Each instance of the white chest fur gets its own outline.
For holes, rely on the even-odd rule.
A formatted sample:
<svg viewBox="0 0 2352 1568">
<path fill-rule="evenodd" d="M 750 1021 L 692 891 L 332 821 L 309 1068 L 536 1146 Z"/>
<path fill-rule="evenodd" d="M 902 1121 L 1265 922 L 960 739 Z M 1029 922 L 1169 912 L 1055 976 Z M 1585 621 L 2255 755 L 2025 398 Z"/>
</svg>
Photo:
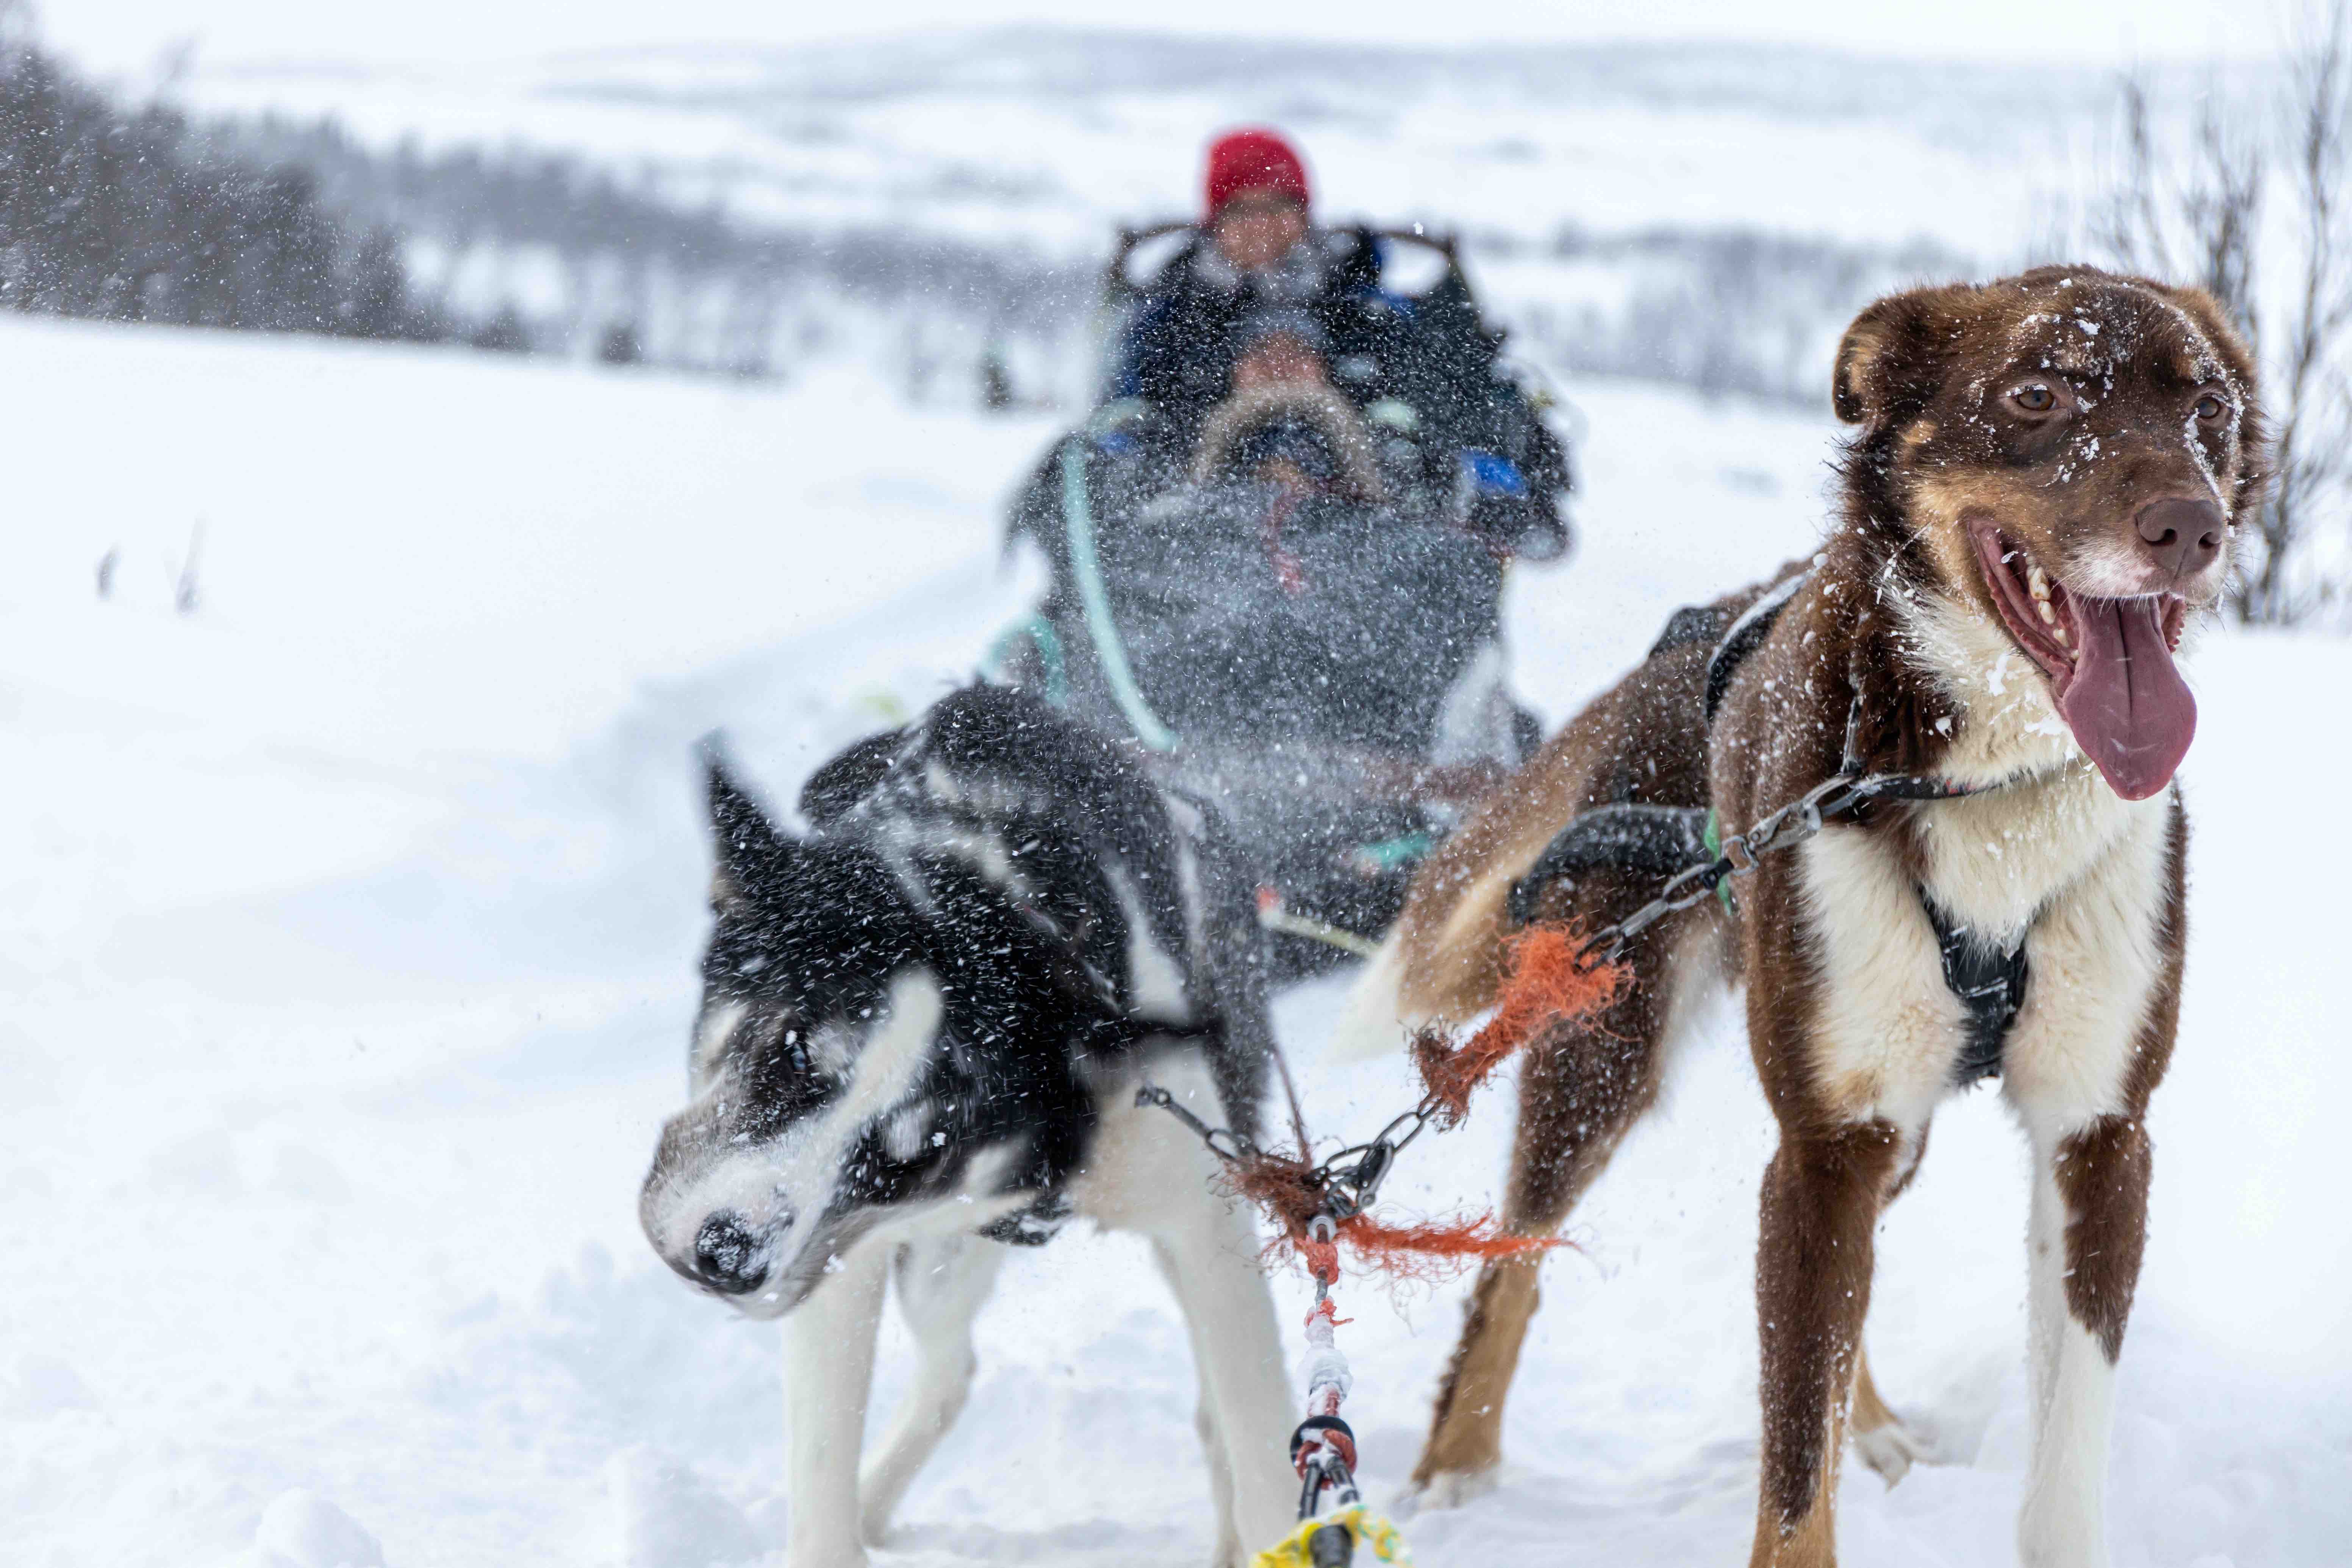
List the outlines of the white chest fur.
<svg viewBox="0 0 2352 1568">
<path fill-rule="evenodd" d="M 2033 1121 L 2063 1129 L 2116 1109 L 2158 976 L 2169 801 L 2122 803 L 2088 770 L 2068 770 L 2055 777 L 1989 795 L 1918 806 L 1927 885 L 1918 887 L 1883 835 L 1833 827 L 1806 845 L 1802 868 L 1810 929 L 1822 986 L 1811 1047 L 1817 1080 L 1838 1108 L 1857 1119 L 1882 1117 L 1907 1130 L 1919 1128 L 1947 1091 L 1963 1041 L 1965 1011 L 1946 985 L 1935 931 L 1919 900 L 1924 890 L 1949 920 L 2005 950 L 2024 936 L 2029 976 L 2024 1002 L 2002 1054 L 2005 1090 Z"/>
<path fill-rule="evenodd" d="M 1990 944 L 2009 949 L 2061 895 L 2116 857 L 2145 858 L 2160 844 L 2168 803 L 2162 798 L 2132 804 L 2121 800 L 2088 765 L 2075 763 L 2044 777 L 1970 797 L 1917 807 L 1917 838 L 1926 859 L 1924 889 L 1955 925 L 1967 927 Z"/>
</svg>

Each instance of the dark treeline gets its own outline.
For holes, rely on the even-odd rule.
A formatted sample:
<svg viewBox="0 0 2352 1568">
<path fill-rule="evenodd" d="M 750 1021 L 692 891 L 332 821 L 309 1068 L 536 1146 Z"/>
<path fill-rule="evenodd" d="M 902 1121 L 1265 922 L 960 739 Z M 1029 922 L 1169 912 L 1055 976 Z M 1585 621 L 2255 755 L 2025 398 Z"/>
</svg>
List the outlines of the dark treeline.
<svg viewBox="0 0 2352 1568">
<path fill-rule="evenodd" d="M 272 118 L 198 121 L 168 102 L 121 103 L 32 38 L 23 9 L 0 0 L 0 304 L 24 311 L 100 319 L 425 342 L 464 341 L 479 347 L 765 375 L 789 356 L 813 354 L 886 316 L 890 329 L 871 335 L 917 393 L 982 359 L 1045 362 L 1064 353 L 1091 290 L 1091 274 L 1007 248 L 884 230 L 814 235 L 742 221 L 714 193 L 691 201 L 653 173 L 636 180 L 575 157 L 520 149 L 367 149 L 330 122 L 299 127 Z"/>
<path fill-rule="evenodd" d="M 567 255 L 625 254 L 686 276 L 761 272 L 783 282 L 820 276 L 853 295 L 885 303 L 916 291 L 961 297 L 967 306 L 983 306 L 1022 327 L 1041 326 L 1067 308 L 1070 287 L 1090 288 L 1094 276 L 1011 249 L 897 230 L 850 230 L 831 236 L 762 225 L 737 216 L 723 198 L 724 175 L 701 167 L 679 174 L 646 164 L 636 178 L 572 154 L 530 149 L 461 146 L 426 153 L 412 139 L 385 153 L 358 142 L 331 120 L 301 124 L 266 115 L 217 126 L 214 133 L 242 154 L 311 171 L 328 202 L 342 210 L 446 246 L 544 247 Z M 688 184 L 703 187 L 698 202 L 683 193 Z"/>
<path fill-rule="evenodd" d="M 574 155 L 520 147 L 461 146 L 426 152 L 411 140 L 385 151 L 358 142 L 332 121 L 301 123 L 264 116 L 215 125 L 212 133 L 233 155 L 309 170 L 327 204 L 357 222 L 396 229 L 430 250 L 436 263 L 412 262 L 421 293 L 445 314 L 491 322 L 501 347 L 762 374 L 831 341 L 843 313 L 892 312 L 906 330 L 893 335 L 893 352 L 919 360 L 947 339 L 1056 346 L 1093 297 L 1093 272 L 1008 247 L 897 230 L 858 229 L 822 234 L 748 221 L 729 203 L 724 173 L 641 166 L 634 174 Z"/>
<path fill-rule="evenodd" d="M 431 243 L 441 262 L 415 268 L 422 296 L 446 316 L 497 321 L 498 346 L 757 374 L 843 348 L 845 338 L 887 363 L 920 401 L 935 387 L 998 389 L 1009 361 L 1018 395 L 1035 397 L 1082 349 L 1099 280 L 1093 265 L 1041 256 L 1018 243 L 992 245 L 898 228 L 819 233 L 742 219 L 721 171 L 641 165 L 633 174 L 573 155 L 520 148 L 373 149 L 330 122 L 298 124 L 265 116 L 217 128 L 239 155 L 310 169 L 334 208 Z M 1876 245 L 1738 228 L 1664 227 L 1604 235 L 1570 226 L 1540 242 L 1486 233 L 1465 237 L 1471 261 L 1539 261 L 1624 279 L 1601 300 L 1497 294 L 1487 304 L 1536 357 L 1562 372 L 1673 381 L 1707 392 L 1817 405 L 1838 331 L 1875 294 L 1916 279 L 1968 274 L 1971 261 L 1927 241 Z"/>
<path fill-rule="evenodd" d="M 445 335 L 445 324 L 412 302 L 399 244 L 391 232 L 349 225 L 329 212 L 305 171 L 219 157 L 183 116 L 164 105 L 122 108 L 26 38 L 0 38 L 0 302 L 21 310 L 122 321 L 312 332 L 376 339 L 431 339 Z"/>
</svg>

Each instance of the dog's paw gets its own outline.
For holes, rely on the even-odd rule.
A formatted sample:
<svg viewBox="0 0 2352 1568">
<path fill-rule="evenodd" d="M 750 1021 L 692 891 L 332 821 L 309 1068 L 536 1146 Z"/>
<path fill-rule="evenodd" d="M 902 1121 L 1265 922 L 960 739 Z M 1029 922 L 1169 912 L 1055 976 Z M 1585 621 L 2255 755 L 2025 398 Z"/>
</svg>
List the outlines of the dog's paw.
<svg viewBox="0 0 2352 1568">
<path fill-rule="evenodd" d="M 879 1543 L 856 1540 L 844 1540 L 828 1531 L 824 1537 L 815 1539 L 794 1538 L 788 1531 L 782 1560 L 783 1568 L 870 1568 L 866 1546 Z"/>
<path fill-rule="evenodd" d="M 1851 1439 L 1854 1454 L 1891 1489 L 1903 1479 L 1915 1463 L 1939 1463 L 1940 1454 L 1932 1434 L 1916 1423 L 1897 1419 L 1866 1431 L 1853 1431 Z"/>
<path fill-rule="evenodd" d="M 1244 1543 L 1234 1524 L 1229 1521 L 1222 1523 L 1216 1542 L 1208 1559 L 1209 1568 L 1250 1568 L 1256 1552 Z"/>
<path fill-rule="evenodd" d="M 903 1548 L 908 1531 L 894 1524 L 891 1510 L 862 1510 L 860 1516 L 860 1539 L 866 1547 L 878 1549 Z M 787 1568 L 797 1568 L 796 1564 Z"/>
<path fill-rule="evenodd" d="M 862 1546 L 836 1547 L 814 1551 L 803 1551 L 788 1548 L 784 1559 L 784 1568 L 869 1568 L 868 1558 Z"/>
<path fill-rule="evenodd" d="M 1461 1507 L 1494 1492 L 1501 1479 L 1500 1465 L 1472 1471 L 1438 1472 L 1407 1489 L 1395 1499 L 1391 1510 L 1392 1517 L 1403 1521 L 1423 1512 L 1444 1511 Z"/>
</svg>

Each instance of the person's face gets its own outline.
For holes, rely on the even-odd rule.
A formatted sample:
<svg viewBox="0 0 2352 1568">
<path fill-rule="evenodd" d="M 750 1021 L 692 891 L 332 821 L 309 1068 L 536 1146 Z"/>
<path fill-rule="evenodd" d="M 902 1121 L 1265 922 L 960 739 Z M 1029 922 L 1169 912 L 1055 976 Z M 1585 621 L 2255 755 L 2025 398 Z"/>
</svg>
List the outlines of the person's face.
<svg viewBox="0 0 2352 1568">
<path fill-rule="evenodd" d="M 1216 247 L 1228 261 L 1243 271 L 1262 270 L 1276 265 L 1304 239 L 1307 227 L 1305 209 L 1289 196 L 1266 190 L 1244 190 L 1231 199 L 1221 210 L 1212 231 Z"/>
<path fill-rule="evenodd" d="M 1255 478 L 1283 491 L 1295 493 L 1311 491 L 1318 488 L 1316 481 L 1293 459 L 1284 456 L 1266 459 L 1256 468 Z"/>
<path fill-rule="evenodd" d="M 1233 374 L 1234 389 L 1239 392 L 1264 385 L 1322 384 L 1326 379 L 1323 360 L 1314 348 L 1288 332 L 1276 332 L 1253 343 L 1236 358 Z"/>
</svg>

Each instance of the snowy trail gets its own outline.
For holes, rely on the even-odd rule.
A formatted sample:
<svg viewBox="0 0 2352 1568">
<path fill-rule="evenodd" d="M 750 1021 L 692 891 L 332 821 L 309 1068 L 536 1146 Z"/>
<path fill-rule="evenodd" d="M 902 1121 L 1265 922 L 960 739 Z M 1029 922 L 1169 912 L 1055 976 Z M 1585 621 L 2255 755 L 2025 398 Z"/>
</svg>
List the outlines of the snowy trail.
<svg viewBox="0 0 2352 1568">
<path fill-rule="evenodd" d="M 1046 439 L 1046 426 L 907 411 L 853 379 L 760 393 L 430 355 L 6 321 L 19 525 L 0 542 L 0 1563 L 271 1565 L 256 1530 L 303 1568 L 289 1489 L 314 1491 L 373 1533 L 391 1566 L 537 1562 L 681 1568 L 769 1557 L 785 1524 L 775 1342 L 670 1279 L 635 1235 L 634 1185 L 677 1088 L 704 868 L 688 748 L 717 725 L 772 789 L 964 669 L 1031 585 L 996 568 L 992 506 Z M 2205 728 L 2184 776 L 2197 822 L 2190 984 L 2180 1058 L 2157 1102 L 2155 1232 L 2120 1385 L 2112 1528 L 2118 1568 L 2326 1564 L 2352 1539 L 2352 1261 L 2334 1107 L 2352 1094 L 2352 1041 L 2331 986 L 2352 921 L 2316 875 L 2328 818 L 2275 784 L 2344 777 L 2352 741 L 2310 720 L 2312 697 L 2352 683 L 2344 644 L 2239 637 L 2196 659 Z M 1735 1018 L 1726 1014 L 1578 1217 L 1585 1255 L 1554 1262 L 1509 1420 L 1510 1468 L 1496 1495 L 1409 1526 L 1422 1563 L 1736 1561 L 1745 1548 L 1755 1460 L 1750 1261 L 1756 1184 L 1771 1142 Z M 1134 1244 L 1079 1236 L 1015 1258 L 987 1315 L 974 1403 L 916 1489 L 881 1568 L 1003 1563 L 1195 1564 L 1209 1542 L 1181 1329 Z M 1955 1459 L 1886 1490 L 1858 1468 L 1846 1481 L 1843 1538 L 1854 1563 L 2004 1563 L 2023 1459 L 2022 1164 L 1995 1098 L 1980 1091 L 1947 1110 L 1920 1183 L 1886 1222 L 1870 1344 L 1890 1397 L 1930 1422 Z M 1807 547 L 1830 428 L 1626 387 L 1584 387 L 1587 546 L 1567 570 L 1520 577 L 1510 611 L 1526 690 L 1555 719 L 1634 658 L 1669 610 Z M 1402 1479 L 1457 1321 L 1458 1285 L 1398 1301 L 1350 1286 L 1352 1401 L 1376 1496 Z M 1339 984 L 1293 991 L 1279 1012 L 1320 1130 L 1360 1130 L 1406 1095 L 1399 1064 L 1333 1069 L 1319 1059 Z M 1417 1151 L 1391 1190 L 1403 1205 L 1439 1209 L 1493 1194 L 1509 1121 L 1499 1094 L 1462 1131 Z M 169 566 L 202 515 L 204 609 L 184 621 L 163 605 Z M 90 568 L 118 544 L 122 597 L 92 604 Z M 121 428 L 152 437 L 153 458 L 123 462 Z"/>
</svg>

